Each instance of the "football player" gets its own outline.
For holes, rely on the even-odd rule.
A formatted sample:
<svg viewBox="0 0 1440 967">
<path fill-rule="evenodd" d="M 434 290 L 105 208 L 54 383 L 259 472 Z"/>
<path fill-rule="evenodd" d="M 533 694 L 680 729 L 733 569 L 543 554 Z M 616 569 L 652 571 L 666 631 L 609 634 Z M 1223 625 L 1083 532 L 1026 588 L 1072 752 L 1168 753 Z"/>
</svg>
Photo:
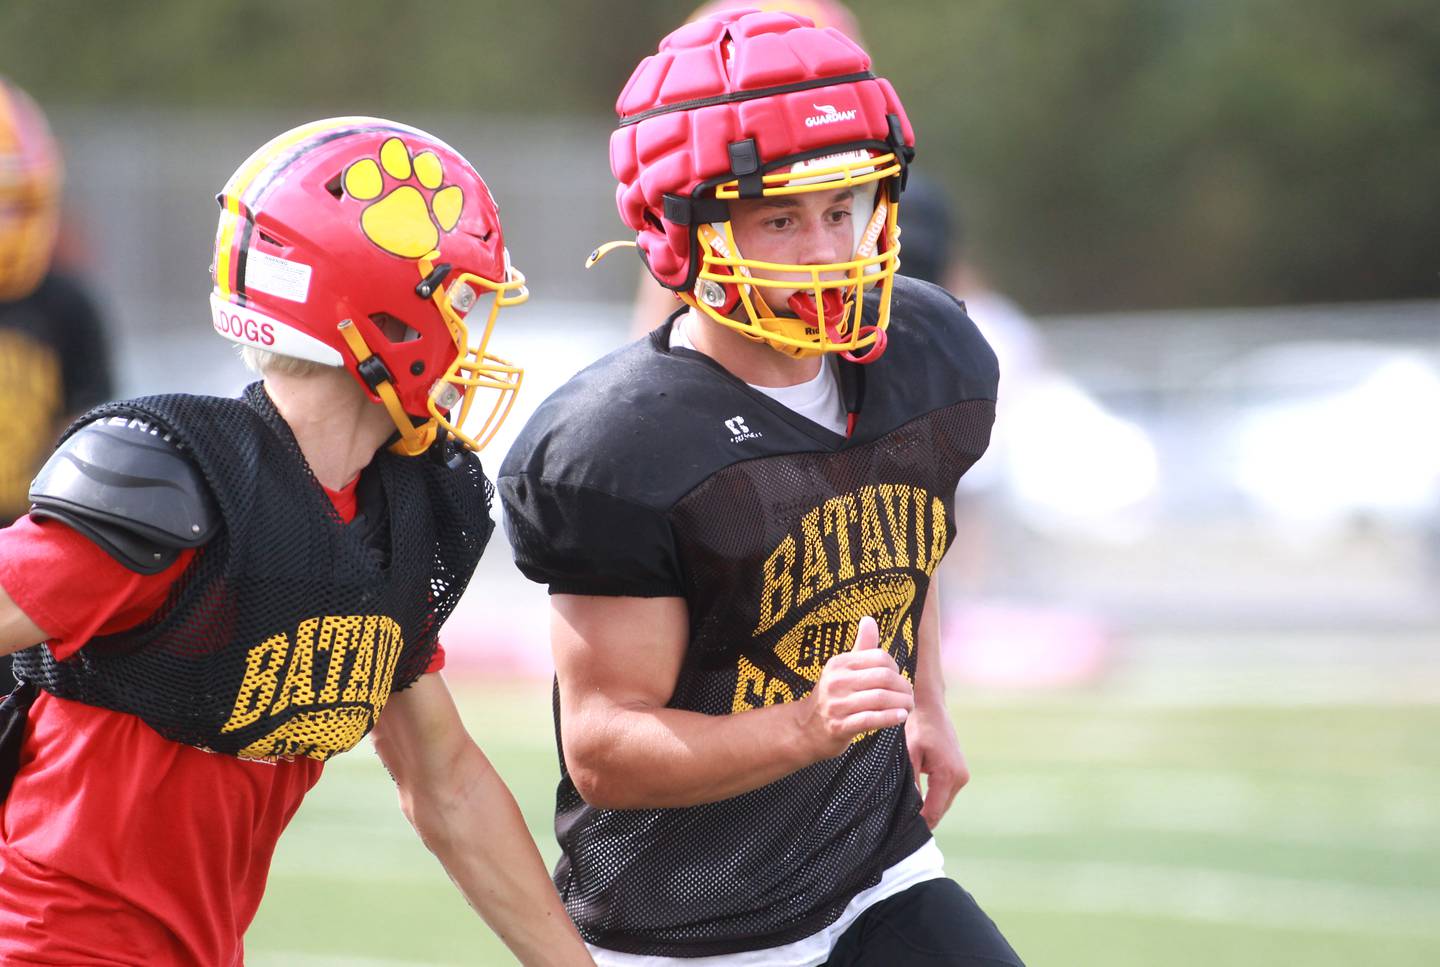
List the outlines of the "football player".
<svg viewBox="0 0 1440 967">
<path fill-rule="evenodd" d="M 0 527 L 11 522 L 28 510 L 27 486 L 68 419 L 112 396 L 108 348 L 99 310 L 78 278 L 52 268 L 60 220 L 61 156 L 42 111 L 21 89 L 0 77 L 0 409 L 10 420 L 4 452 L 0 457 Z M 8 692 L 13 684 L 8 656 L 0 655 L 0 693 Z"/>
<path fill-rule="evenodd" d="M 55 963 L 239 964 L 276 841 L 328 760 L 373 733 L 376 750 L 398 785 L 402 808 L 470 902 L 526 964 L 590 963 L 554 891 L 510 792 L 463 728 L 441 676 L 440 627 L 464 589 L 491 532 L 489 485 L 475 453 L 504 417 L 522 374 L 487 350 L 499 309 L 525 300 L 524 278 L 510 266 L 496 206 L 479 174 L 447 144 L 412 127 L 370 118 L 340 118 L 307 124 L 274 138 L 242 164 L 223 189 L 213 268 L 212 323 L 263 377 L 236 400 L 172 394 L 101 405 L 73 425 L 31 486 L 32 511 L 0 535 L 0 651 L 14 652 L 19 686 L 0 717 L 0 789 L 0 960 Z"/>
<path fill-rule="evenodd" d="M 692 22 L 723 11 L 739 9 L 788 12 L 806 17 L 817 27 L 833 26 L 858 43 L 864 45 L 858 22 L 851 11 L 837 0 L 709 0 L 693 11 L 685 22 Z M 637 287 L 629 331 L 630 338 L 648 333 L 657 324 L 656 320 L 665 318 L 678 305 L 676 292 L 657 284 L 643 265 L 637 267 Z"/>
<path fill-rule="evenodd" d="M 651 274 L 686 304 L 652 334 L 585 369 L 540 406 L 503 463 L 498 482 L 517 564 L 550 591 L 562 777 L 557 798 L 558 890 L 600 965 L 699 964 L 1020 964 L 1015 952 L 970 896 L 946 876 L 932 833 L 968 773 L 946 706 L 939 662 L 938 596 L 930 580 L 952 539 L 955 484 L 988 445 L 997 381 L 995 357 L 954 298 L 931 284 L 899 278 L 898 210 L 914 139 L 899 98 L 847 36 L 785 12 L 723 12 L 676 29 L 636 70 L 617 102 L 620 124 L 609 146 L 620 211 Z"/>
</svg>

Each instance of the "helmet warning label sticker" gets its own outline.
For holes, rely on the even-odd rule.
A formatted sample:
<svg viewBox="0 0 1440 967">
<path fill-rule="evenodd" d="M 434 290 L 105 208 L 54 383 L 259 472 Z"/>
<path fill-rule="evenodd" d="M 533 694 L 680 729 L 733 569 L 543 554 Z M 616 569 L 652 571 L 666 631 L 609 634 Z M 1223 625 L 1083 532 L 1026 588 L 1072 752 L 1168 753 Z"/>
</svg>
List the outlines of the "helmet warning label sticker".
<svg viewBox="0 0 1440 967">
<path fill-rule="evenodd" d="M 245 276 L 246 289 L 262 292 L 297 303 L 304 303 L 308 298 L 312 269 L 310 265 L 289 260 L 252 249 L 247 254 Z"/>
</svg>

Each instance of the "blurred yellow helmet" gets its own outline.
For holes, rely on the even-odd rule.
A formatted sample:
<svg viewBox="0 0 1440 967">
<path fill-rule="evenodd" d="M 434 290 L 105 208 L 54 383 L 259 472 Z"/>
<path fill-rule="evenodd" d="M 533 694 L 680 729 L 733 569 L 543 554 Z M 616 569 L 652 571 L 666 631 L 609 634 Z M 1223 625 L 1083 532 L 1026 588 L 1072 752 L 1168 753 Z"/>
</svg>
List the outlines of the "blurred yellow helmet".
<svg viewBox="0 0 1440 967">
<path fill-rule="evenodd" d="M 0 300 L 17 300 L 35 289 L 48 270 L 54 250 L 59 222 L 59 200 L 62 171 L 61 157 L 43 113 L 22 90 L 0 77 Z"/>
</svg>

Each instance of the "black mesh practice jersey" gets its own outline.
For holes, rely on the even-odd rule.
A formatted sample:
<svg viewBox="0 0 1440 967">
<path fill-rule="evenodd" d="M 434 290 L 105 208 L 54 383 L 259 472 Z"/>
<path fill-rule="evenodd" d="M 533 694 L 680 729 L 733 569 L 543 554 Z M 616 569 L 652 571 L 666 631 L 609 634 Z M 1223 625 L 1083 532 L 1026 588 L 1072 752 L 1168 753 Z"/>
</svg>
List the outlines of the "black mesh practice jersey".
<svg viewBox="0 0 1440 967">
<path fill-rule="evenodd" d="M 166 435 L 202 472 L 224 523 L 175 581 L 162 608 L 135 629 L 94 639 L 63 663 L 42 643 L 15 655 L 16 675 L 62 697 L 138 716 L 170 740 L 246 758 L 328 757 L 353 747 L 371 729 L 392 694 L 421 676 L 434 653 L 439 629 L 465 588 L 493 528 L 488 512 L 492 490 L 474 454 L 452 448 L 443 460 L 434 451 L 415 458 L 380 451 L 359 478 L 356 519 L 343 523 L 260 384 L 253 384 L 242 401 L 176 394 L 108 404 L 89 413 L 75 426 L 101 419 L 139 434 Z"/>
<path fill-rule="evenodd" d="M 877 618 L 883 644 L 913 679 L 920 616 L 930 577 L 953 537 L 953 496 L 958 480 L 988 446 L 998 377 L 995 356 L 957 302 L 938 286 L 896 278 L 887 353 L 868 367 L 841 364 L 842 390 L 859 416 L 849 439 L 815 424 L 748 386 L 699 353 L 669 347 L 669 325 L 586 368 L 540 407 L 503 464 L 498 482 L 517 564 L 554 593 L 684 597 L 689 608 L 690 640 L 670 706 L 715 715 L 738 713 L 807 695 L 828 657 L 851 646 L 861 616 Z M 616 951 L 674 956 L 705 956 L 783 945 L 810 935 L 837 919 L 850 899 L 928 840 L 901 727 L 861 736 L 845 753 L 739 797 L 692 808 L 617 811 L 593 808 L 581 800 L 562 763 L 555 828 L 563 852 L 556 883 L 585 940 Z"/>
</svg>

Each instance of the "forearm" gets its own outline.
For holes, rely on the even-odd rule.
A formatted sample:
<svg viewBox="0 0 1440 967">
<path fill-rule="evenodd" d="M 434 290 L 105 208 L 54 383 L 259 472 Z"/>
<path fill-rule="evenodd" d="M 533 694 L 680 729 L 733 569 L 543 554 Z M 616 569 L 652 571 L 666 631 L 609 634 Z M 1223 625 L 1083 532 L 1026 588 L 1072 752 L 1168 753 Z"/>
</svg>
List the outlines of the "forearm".
<svg viewBox="0 0 1440 967">
<path fill-rule="evenodd" d="M 614 809 L 671 808 L 714 802 L 753 791 L 820 760 L 842 754 L 856 737 L 875 729 L 902 724 L 913 705 L 910 683 L 901 676 L 892 657 L 879 646 L 878 626 L 871 616 L 860 620 L 850 649 L 830 656 L 813 687 L 794 701 L 724 714 L 708 714 L 670 707 L 689 643 L 688 611 L 684 600 L 554 595 L 552 599 L 552 643 L 555 649 L 563 751 L 569 775 L 582 797 L 593 806 Z"/>
<path fill-rule="evenodd" d="M 470 904 L 524 965 L 571 965 L 591 962 L 556 892 L 512 795 L 481 751 L 473 745 L 464 753 L 447 783 L 412 789 L 400 786 L 402 809 Z"/>
<path fill-rule="evenodd" d="M 582 965 L 592 963 L 563 908 L 519 810 L 505 784 L 465 730 L 440 675 L 428 673 L 408 689 L 394 695 L 372 733 L 375 749 L 397 784 L 402 810 L 474 909 L 525 965 Z"/>
<path fill-rule="evenodd" d="M 803 719 L 808 710 L 800 701 L 719 716 L 661 707 L 613 707 L 585 717 L 577 729 L 567 729 L 567 760 L 573 780 L 585 798 L 594 805 L 617 809 L 682 807 L 723 800 L 761 787 L 826 757 L 807 736 Z"/>
<path fill-rule="evenodd" d="M 940 636 L 940 610 L 938 576 L 933 576 L 923 606 L 918 633 L 916 667 L 913 681 L 916 707 L 928 711 L 935 711 L 949 715 L 946 706 L 946 690 L 941 659 Z"/>
<path fill-rule="evenodd" d="M 939 633 L 939 599 L 937 586 L 932 583 L 926 597 L 919 628 L 915 677 L 915 714 L 906 724 L 907 749 L 917 786 L 923 780 L 923 801 L 920 815 L 931 829 L 935 828 L 947 812 L 956 795 L 970 779 L 969 768 L 949 716 L 942 672 Z"/>
</svg>

